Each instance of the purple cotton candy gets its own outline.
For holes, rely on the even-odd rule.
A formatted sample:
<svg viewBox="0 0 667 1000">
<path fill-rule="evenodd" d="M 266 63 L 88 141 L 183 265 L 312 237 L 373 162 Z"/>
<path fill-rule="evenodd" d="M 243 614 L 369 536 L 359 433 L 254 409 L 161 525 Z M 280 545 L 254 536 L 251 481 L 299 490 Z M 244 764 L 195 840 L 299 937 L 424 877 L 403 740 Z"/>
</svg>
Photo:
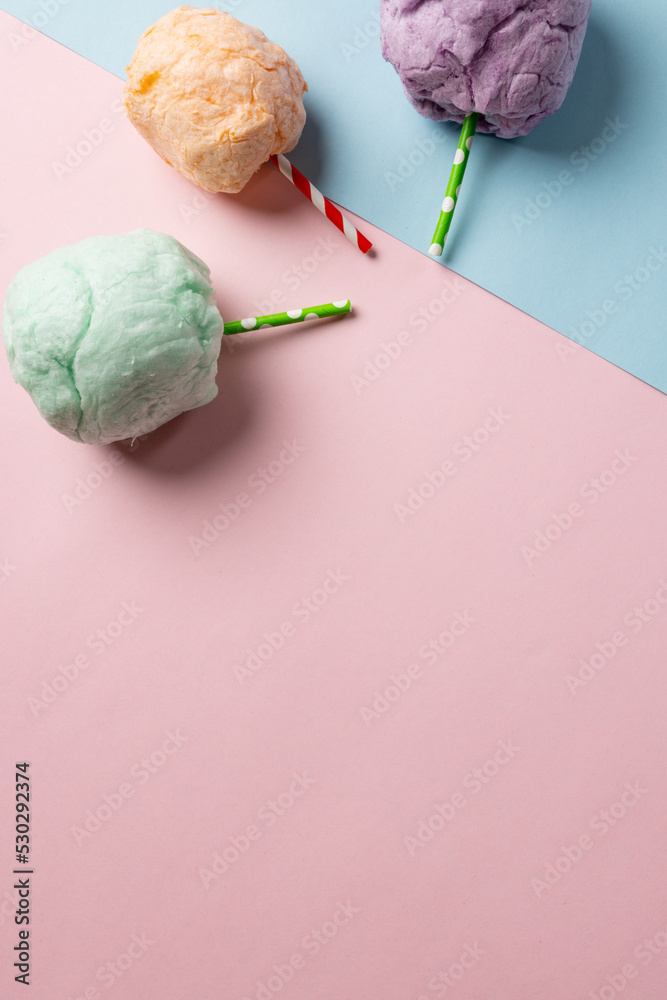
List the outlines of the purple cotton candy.
<svg viewBox="0 0 667 1000">
<path fill-rule="evenodd" d="M 461 122 L 472 110 L 480 113 L 477 130 L 509 139 L 527 134 L 549 115 L 559 109 L 572 82 L 581 51 L 592 0 L 381 0 L 382 53 L 395 66 L 410 102 L 425 118 Z"/>
</svg>

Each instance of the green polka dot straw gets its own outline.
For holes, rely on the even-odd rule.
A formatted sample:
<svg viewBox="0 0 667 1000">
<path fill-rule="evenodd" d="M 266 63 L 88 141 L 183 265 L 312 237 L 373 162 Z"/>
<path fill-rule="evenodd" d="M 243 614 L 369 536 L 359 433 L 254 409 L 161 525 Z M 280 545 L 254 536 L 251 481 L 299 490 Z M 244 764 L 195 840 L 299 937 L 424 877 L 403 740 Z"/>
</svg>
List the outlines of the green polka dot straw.
<svg viewBox="0 0 667 1000">
<path fill-rule="evenodd" d="M 432 256 L 441 256 L 443 252 L 445 243 L 457 202 L 478 120 L 479 114 L 474 112 L 465 117 L 463 124 L 447 188 L 440 215 L 429 251 Z"/>
<path fill-rule="evenodd" d="M 285 312 L 256 317 L 250 317 L 237 321 L 225 323 L 223 331 L 225 335 L 237 334 L 257 329 L 281 326 L 300 322 L 348 314 L 351 310 L 351 303 L 349 299 L 306 308 L 291 310 Z"/>
</svg>

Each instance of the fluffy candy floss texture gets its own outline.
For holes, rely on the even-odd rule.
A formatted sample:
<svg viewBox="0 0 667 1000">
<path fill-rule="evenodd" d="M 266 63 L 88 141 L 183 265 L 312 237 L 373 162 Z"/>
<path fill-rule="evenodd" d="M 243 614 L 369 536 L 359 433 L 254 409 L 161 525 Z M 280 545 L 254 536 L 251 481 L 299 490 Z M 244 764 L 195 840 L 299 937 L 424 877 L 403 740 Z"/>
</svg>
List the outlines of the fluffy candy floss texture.
<svg viewBox="0 0 667 1000">
<path fill-rule="evenodd" d="M 7 292 L 3 320 L 5 345 L 13 378 L 27 390 L 44 418 L 56 429 L 75 441 L 104 444 L 148 433 L 182 412 L 210 402 L 218 393 L 215 381 L 222 334 L 222 319 L 215 304 L 207 266 L 172 237 L 145 229 L 122 235 L 94 237 L 57 250 L 25 267 L 14 279 Z"/>
<path fill-rule="evenodd" d="M 395 66 L 410 102 L 424 117 L 460 122 L 472 111 L 480 112 L 477 130 L 510 139 L 527 133 L 560 108 L 577 69 L 592 0 L 381 0 L 382 55 Z"/>
<path fill-rule="evenodd" d="M 238 193 L 269 156 L 292 150 L 299 140 L 305 121 L 303 95 L 307 87 L 296 63 L 258 29 L 246 25 L 222 10 L 182 6 L 165 15 L 142 35 L 129 68 L 124 98 L 129 119 L 159 155 L 197 185 L 211 192 Z"/>
</svg>

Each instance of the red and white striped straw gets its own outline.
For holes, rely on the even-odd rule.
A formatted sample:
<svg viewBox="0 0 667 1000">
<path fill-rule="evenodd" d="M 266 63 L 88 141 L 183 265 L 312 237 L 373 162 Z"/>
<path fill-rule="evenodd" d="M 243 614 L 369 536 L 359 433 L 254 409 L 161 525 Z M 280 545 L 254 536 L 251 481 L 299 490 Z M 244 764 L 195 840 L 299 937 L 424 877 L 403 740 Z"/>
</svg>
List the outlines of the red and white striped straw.
<svg viewBox="0 0 667 1000">
<path fill-rule="evenodd" d="M 304 175 L 288 161 L 284 155 L 280 154 L 270 156 L 270 162 L 344 234 L 347 238 L 365 254 L 371 249 L 372 244 L 343 214 L 340 210 L 316 188 L 312 185 Z"/>
</svg>

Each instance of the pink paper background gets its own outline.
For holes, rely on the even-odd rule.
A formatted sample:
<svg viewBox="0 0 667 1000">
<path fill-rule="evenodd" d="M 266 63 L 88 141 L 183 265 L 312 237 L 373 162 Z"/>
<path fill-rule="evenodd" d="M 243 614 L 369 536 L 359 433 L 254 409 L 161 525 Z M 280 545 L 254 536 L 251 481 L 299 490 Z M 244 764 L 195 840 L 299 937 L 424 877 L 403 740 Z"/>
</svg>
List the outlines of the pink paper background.
<svg viewBox="0 0 667 1000">
<path fill-rule="evenodd" d="M 663 527 L 667 417 L 664 396 L 364 223 L 378 253 L 365 259 L 268 166 L 238 198 L 204 197 L 156 157 L 118 113 L 119 81 L 40 35 L 2 61 L 3 91 L 17 96 L 3 108 L 0 296 L 19 267 L 58 246 L 90 235 L 148 226 L 171 233 L 210 263 L 225 319 L 250 315 L 274 294 L 283 309 L 351 296 L 355 314 L 346 320 L 250 335 L 222 349 L 219 398 L 128 449 L 79 446 L 53 432 L 0 364 L 0 421 L 4 467 L 0 585 L 3 625 L 0 904 L 0 996 L 27 995 L 12 979 L 13 764 L 29 759 L 33 785 L 32 989 L 34 1000 L 268 1000 L 406 1000 L 442 996 L 473 1000 L 663 1000 L 667 973 L 667 906 L 665 902 L 665 669 L 667 550 Z M 284 641 L 243 684 L 234 670 L 282 627 Z M 224 528 L 222 518 L 195 555 L 192 540 L 243 492 L 250 503 Z M 92 151 L 59 180 L 53 165 L 84 140 Z M 442 634 L 443 650 L 432 664 L 421 647 Z M 436 832 L 419 848 L 412 839 L 429 819 Z M 281 460 L 261 493 L 257 471 Z M 13 29 L 13 19 L 0 15 L 0 34 Z"/>
</svg>

